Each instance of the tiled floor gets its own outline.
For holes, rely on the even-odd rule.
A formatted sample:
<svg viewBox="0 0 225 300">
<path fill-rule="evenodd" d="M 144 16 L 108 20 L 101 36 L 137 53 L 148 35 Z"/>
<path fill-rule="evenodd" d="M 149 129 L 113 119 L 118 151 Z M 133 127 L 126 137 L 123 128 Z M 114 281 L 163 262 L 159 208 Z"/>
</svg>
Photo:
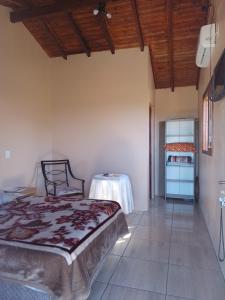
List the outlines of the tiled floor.
<svg viewBox="0 0 225 300">
<path fill-rule="evenodd" d="M 130 231 L 130 234 L 119 240 L 108 257 L 92 288 L 92 292 L 88 300 L 189 300 L 225 300 L 225 283 L 222 275 L 204 222 L 198 208 L 194 209 L 191 204 L 183 202 L 166 202 L 162 199 L 157 199 L 152 201 L 149 211 L 144 213 L 138 212 L 129 215 L 127 219 Z"/>
</svg>

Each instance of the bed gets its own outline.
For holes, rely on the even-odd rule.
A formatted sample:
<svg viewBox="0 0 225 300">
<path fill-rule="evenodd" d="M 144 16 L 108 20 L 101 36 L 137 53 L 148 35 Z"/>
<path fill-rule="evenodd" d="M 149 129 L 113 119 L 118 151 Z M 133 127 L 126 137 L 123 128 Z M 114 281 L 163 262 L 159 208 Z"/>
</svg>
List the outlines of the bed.
<svg viewBox="0 0 225 300">
<path fill-rule="evenodd" d="M 18 286 L 21 286 L 22 300 L 26 298 L 26 292 L 37 295 L 41 293 L 41 298 L 30 296 L 26 299 L 49 299 L 66 300 L 87 299 L 90 292 L 91 285 L 105 258 L 119 236 L 126 234 L 128 230 L 125 218 L 118 203 L 114 201 L 96 200 L 89 199 L 79 200 L 73 197 L 43 197 L 32 196 L 22 199 L 0 205 L 0 284 L 1 296 L 4 296 L 4 287 L 11 286 L 12 290 L 5 288 L 5 293 L 10 290 L 13 294 L 13 289 L 18 292 Z M 4 300 L 13 299 L 5 294 Z M 18 294 L 15 299 L 19 299 Z"/>
</svg>

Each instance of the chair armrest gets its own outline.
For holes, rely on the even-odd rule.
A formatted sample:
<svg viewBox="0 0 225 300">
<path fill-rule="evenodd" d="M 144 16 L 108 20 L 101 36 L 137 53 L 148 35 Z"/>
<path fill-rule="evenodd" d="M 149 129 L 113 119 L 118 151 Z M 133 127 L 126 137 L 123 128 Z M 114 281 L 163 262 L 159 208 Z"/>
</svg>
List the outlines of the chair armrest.
<svg viewBox="0 0 225 300">
<path fill-rule="evenodd" d="M 75 176 L 74 175 L 71 168 L 69 161 L 68 162 L 68 169 L 71 177 L 76 180 L 80 181 L 82 186 L 82 194 L 84 197 L 84 186 L 85 180 L 80 178 L 78 178 Z"/>
<path fill-rule="evenodd" d="M 80 178 L 75 177 L 72 173 L 70 173 L 71 177 L 76 180 L 80 181 L 82 186 L 82 194 L 84 198 L 84 188 L 85 180 Z"/>
<path fill-rule="evenodd" d="M 69 161 L 68 164 L 68 168 L 70 175 L 72 178 L 77 180 L 82 181 L 83 184 L 85 181 L 84 179 L 78 178 L 75 176 L 74 175 L 71 168 Z"/>
<path fill-rule="evenodd" d="M 85 180 L 80 178 L 75 177 L 72 173 L 71 176 L 72 178 L 77 180 L 80 181 L 85 182 Z"/>
</svg>

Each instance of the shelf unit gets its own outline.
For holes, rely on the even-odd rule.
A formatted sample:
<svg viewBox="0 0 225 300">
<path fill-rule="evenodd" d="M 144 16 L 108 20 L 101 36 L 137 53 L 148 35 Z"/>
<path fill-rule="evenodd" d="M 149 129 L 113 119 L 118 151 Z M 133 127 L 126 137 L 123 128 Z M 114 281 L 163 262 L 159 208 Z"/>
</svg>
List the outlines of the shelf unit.
<svg viewBox="0 0 225 300">
<path fill-rule="evenodd" d="M 195 192 L 194 188 L 195 184 L 196 168 L 196 157 L 195 153 L 191 152 L 183 152 L 165 151 L 165 199 L 169 198 L 192 199 L 194 200 Z M 166 121 L 165 138 L 165 144 L 174 143 L 192 143 L 196 144 L 195 127 L 196 120 L 192 119 L 177 119 L 173 120 Z M 191 157 L 191 163 L 173 162 L 169 162 L 168 160 L 169 156 L 187 156 Z"/>
</svg>

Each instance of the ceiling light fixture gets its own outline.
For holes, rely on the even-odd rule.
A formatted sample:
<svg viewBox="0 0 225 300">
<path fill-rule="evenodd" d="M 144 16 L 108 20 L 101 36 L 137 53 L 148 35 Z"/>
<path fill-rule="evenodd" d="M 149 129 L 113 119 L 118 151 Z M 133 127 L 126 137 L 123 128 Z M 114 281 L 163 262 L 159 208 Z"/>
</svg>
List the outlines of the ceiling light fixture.
<svg viewBox="0 0 225 300">
<path fill-rule="evenodd" d="M 101 14 L 106 16 L 109 19 L 113 18 L 112 17 L 112 15 L 111 14 L 107 12 L 106 7 L 106 3 L 104 2 L 99 2 L 98 7 L 93 10 L 93 15 L 97 16 L 97 15 Z"/>
<path fill-rule="evenodd" d="M 93 15 L 97 16 L 99 14 L 99 10 L 98 9 L 94 9 L 93 11 Z"/>
</svg>

